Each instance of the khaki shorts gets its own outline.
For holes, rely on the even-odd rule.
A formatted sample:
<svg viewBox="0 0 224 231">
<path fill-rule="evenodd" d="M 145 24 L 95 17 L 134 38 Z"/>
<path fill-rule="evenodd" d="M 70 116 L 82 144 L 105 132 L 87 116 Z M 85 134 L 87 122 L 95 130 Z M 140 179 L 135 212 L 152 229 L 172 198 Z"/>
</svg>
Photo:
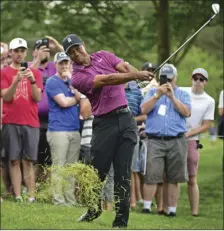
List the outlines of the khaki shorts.
<svg viewBox="0 0 224 231">
<path fill-rule="evenodd" d="M 165 174 L 167 183 L 179 183 L 188 181 L 187 166 L 187 142 L 185 137 L 179 137 L 181 138 L 176 138 L 168 141 L 155 139 L 148 139 L 148 144 L 147 148 L 148 152 L 147 157 L 146 174 L 144 178 L 144 183 L 149 184 L 155 184 L 164 182 L 164 172 Z"/>
<path fill-rule="evenodd" d="M 188 175 L 191 176 L 195 176 L 197 173 L 198 169 L 199 157 L 199 153 L 197 147 L 197 142 L 195 140 L 191 140 L 189 141 L 188 142 L 188 149 L 187 147 L 188 155 L 187 161 L 188 169 Z"/>
</svg>

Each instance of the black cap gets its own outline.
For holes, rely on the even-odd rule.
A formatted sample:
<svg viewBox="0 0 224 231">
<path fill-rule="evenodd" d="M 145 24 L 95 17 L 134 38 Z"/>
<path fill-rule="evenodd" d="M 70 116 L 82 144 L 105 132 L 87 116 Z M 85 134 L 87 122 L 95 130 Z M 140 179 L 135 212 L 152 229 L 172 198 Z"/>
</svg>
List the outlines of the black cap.
<svg viewBox="0 0 224 231">
<path fill-rule="evenodd" d="M 67 36 L 63 39 L 62 43 L 65 53 L 67 53 L 70 47 L 74 46 L 75 45 L 82 45 L 83 43 L 83 41 L 75 34 L 71 34 Z"/>
<path fill-rule="evenodd" d="M 148 70 L 149 69 L 154 70 L 158 67 L 157 66 L 156 64 L 149 63 L 151 62 L 147 62 L 143 64 L 142 69 L 143 70 Z"/>
</svg>

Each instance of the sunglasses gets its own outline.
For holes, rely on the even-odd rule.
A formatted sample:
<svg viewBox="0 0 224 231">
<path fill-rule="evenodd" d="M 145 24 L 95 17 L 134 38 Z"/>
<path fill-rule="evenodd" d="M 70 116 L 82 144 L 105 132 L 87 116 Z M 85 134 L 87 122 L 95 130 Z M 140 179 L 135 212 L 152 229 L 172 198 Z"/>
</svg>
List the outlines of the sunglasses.
<svg viewBox="0 0 224 231">
<path fill-rule="evenodd" d="M 203 77 L 192 77 L 194 81 L 198 81 L 199 80 L 201 82 L 203 82 L 207 80 Z"/>
</svg>

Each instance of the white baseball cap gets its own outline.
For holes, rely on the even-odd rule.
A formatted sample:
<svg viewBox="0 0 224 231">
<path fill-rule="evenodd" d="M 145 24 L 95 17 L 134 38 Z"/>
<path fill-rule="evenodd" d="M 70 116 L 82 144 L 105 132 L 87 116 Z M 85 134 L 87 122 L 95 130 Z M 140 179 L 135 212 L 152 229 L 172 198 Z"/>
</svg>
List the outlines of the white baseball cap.
<svg viewBox="0 0 224 231">
<path fill-rule="evenodd" d="M 205 69 L 201 68 L 199 68 L 195 69 L 192 73 L 192 77 L 193 76 L 197 74 L 199 74 L 206 78 L 208 81 L 208 73 Z"/>
<path fill-rule="evenodd" d="M 19 48 L 19 47 L 23 47 L 27 49 L 28 49 L 27 43 L 24 39 L 20 38 L 16 38 L 12 40 L 9 44 L 9 48 L 10 50 L 13 49 L 13 50 Z"/>
<path fill-rule="evenodd" d="M 166 63 L 160 70 L 159 75 L 159 76 L 164 75 L 166 75 L 168 79 L 172 79 L 177 76 L 177 70 L 174 65 Z"/>
<path fill-rule="evenodd" d="M 70 61 L 70 59 L 66 54 L 65 52 L 59 52 L 55 54 L 54 58 L 54 62 L 58 63 L 64 60 L 66 60 Z"/>
</svg>

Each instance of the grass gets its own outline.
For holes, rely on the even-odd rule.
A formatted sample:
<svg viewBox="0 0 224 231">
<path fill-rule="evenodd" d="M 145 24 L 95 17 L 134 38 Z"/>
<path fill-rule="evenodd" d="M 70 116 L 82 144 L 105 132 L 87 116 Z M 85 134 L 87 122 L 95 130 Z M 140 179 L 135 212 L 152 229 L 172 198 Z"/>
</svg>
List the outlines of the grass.
<svg viewBox="0 0 224 231">
<path fill-rule="evenodd" d="M 130 216 L 128 229 L 207 229 L 212 230 L 223 229 L 223 176 L 222 167 L 223 145 L 222 141 L 218 140 L 215 146 L 211 146 L 208 141 L 203 140 L 204 149 L 201 150 L 198 180 L 200 189 L 200 217 L 192 217 L 191 214 L 188 201 L 186 184 L 181 184 L 181 196 L 178 204 L 177 217 L 175 218 L 171 218 L 155 215 L 143 215 L 136 211 L 130 213 Z M 115 212 L 104 212 L 101 217 L 91 223 L 78 223 L 77 219 L 82 213 L 86 211 L 86 208 L 82 208 L 60 207 L 49 204 L 38 203 L 32 204 L 25 203 L 18 204 L 10 200 L 5 200 L 1 206 L 1 229 L 74 229 L 111 229 L 111 225 L 115 215 Z"/>
</svg>

